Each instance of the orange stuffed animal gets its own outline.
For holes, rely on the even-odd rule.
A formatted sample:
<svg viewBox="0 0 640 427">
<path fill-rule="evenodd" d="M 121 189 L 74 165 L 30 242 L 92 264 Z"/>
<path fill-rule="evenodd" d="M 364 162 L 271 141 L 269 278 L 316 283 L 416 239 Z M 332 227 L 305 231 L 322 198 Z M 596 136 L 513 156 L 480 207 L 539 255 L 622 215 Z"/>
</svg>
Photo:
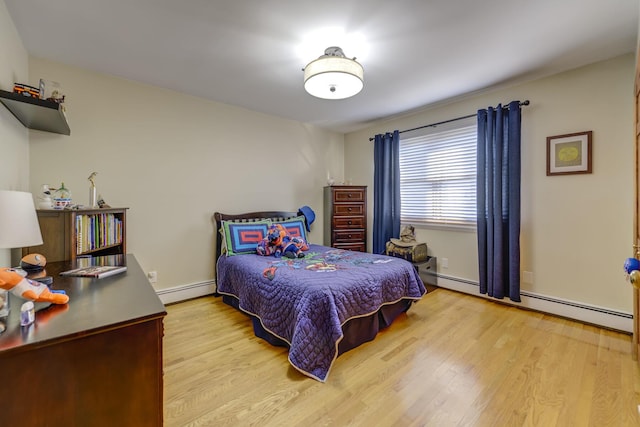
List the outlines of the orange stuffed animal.
<svg viewBox="0 0 640 427">
<path fill-rule="evenodd" d="M 0 268 L 0 288 L 11 292 L 18 297 L 36 302 L 50 302 L 56 304 L 64 304 L 68 302 L 69 298 L 66 294 L 53 292 L 44 284 L 24 278 L 12 268 Z"/>
</svg>

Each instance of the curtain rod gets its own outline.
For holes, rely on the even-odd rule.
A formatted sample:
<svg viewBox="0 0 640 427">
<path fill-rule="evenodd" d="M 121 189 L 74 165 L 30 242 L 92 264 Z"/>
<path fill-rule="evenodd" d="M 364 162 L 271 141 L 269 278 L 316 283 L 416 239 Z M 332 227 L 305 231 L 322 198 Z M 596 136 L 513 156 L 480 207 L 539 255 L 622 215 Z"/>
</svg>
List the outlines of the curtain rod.
<svg viewBox="0 0 640 427">
<path fill-rule="evenodd" d="M 422 126 L 410 129 L 399 131 L 399 133 L 403 133 L 430 127 L 433 127 L 444 124 L 477 116 L 477 114 L 471 114 L 469 115 L 463 116 L 443 121 Z M 529 99 L 519 103 L 520 106 L 528 106 L 530 103 Z M 375 138 L 370 137 L 368 141 L 373 141 Z M 505 108 L 507 107 L 502 107 Z"/>
</svg>

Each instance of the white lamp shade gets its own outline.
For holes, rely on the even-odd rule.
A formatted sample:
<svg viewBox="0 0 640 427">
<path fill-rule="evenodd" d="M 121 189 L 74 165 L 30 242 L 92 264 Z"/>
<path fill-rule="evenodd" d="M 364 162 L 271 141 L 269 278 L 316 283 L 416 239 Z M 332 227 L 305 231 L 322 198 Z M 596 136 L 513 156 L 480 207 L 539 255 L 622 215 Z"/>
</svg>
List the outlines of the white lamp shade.
<svg viewBox="0 0 640 427">
<path fill-rule="evenodd" d="M 43 243 L 32 194 L 27 192 L 0 190 L 0 248 L 19 248 L 39 245 Z"/>
<path fill-rule="evenodd" d="M 326 99 L 344 99 L 355 95 L 362 90 L 364 74 L 362 65 L 353 59 L 337 56 L 323 56 L 307 64 L 304 70 L 304 88 L 310 94 L 316 97 Z"/>
</svg>

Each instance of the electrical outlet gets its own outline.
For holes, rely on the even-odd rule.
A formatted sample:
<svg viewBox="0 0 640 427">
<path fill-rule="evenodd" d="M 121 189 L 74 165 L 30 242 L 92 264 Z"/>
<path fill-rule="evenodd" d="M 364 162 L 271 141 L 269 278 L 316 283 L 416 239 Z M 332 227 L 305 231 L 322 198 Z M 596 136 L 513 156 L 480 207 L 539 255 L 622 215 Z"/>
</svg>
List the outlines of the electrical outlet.
<svg viewBox="0 0 640 427">
<path fill-rule="evenodd" d="M 448 268 L 448 258 L 441 258 L 440 261 L 441 267 L 444 269 Z"/>
<path fill-rule="evenodd" d="M 527 271 L 523 271 L 523 275 L 522 280 L 524 283 L 531 284 L 533 283 L 533 272 Z"/>
<path fill-rule="evenodd" d="M 151 271 L 147 273 L 147 276 L 150 283 L 157 283 L 157 271 Z"/>
</svg>

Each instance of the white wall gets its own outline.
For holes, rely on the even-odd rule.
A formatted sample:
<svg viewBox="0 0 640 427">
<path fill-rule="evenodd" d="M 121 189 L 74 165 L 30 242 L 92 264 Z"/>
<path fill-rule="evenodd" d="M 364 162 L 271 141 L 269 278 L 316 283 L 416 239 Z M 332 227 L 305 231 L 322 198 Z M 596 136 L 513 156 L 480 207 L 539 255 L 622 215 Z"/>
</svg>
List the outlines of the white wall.
<svg viewBox="0 0 640 427">
<path fill-rule="evenodd" d="M 314 208 L 318 216 L 310 240 L 322 242 L 322 191 L 328 170 L 339 182 L 345 179 L 370 187 L 369 210 L 373 207 L 373 150 L 368 138 L 379 132 L 410 128 L 472 113 L 478 109 L 515 99 L 530 99 L 532 104 L 523 111 L 523 180 L 522 269 L 534 272 L 534 284 L 523 284 L 523 290 L 631 313 L 631 290 L 622 273 L 622 261 L 631 254 L 633 206 L 633 54 L 522 85 L 490 91 L 452 101 L 404 117 L 380 121 L 367 129 L 344 136 L 302 124 L 35 58 L 28 58 L 3 2 L 0 2 L 0 88 L 10 90 L 14 81 L 35 84 L 40 77 L 60 82 L 66 94 L 71 137 L 27 130 L 5 109 L 0 107 L 0 154 L 4 160 L 0 175 L 0 188 L 37 191 L 42 183 L 56 185 L 63 181 L 74 192 L 75 202 L 88 203 L 88 175 L 97 170 L 97 189 L 112 206 L 129 206 L 128 250 L 136 255 L 145 271 L 158 270 L 158 290 L 212 280 L 214 235 L 211 219 L 213 211 L 236 212 L 263 209 L 294 209 L 306 203 Z M 588 130 L 594 131 L 594 172 L 590 175 L 551 177 L 545 176 L 546 136 Z M 431 254 L 449 259 L 449 268 L 440 273 L 473 281 L 477 281 L 476 233 L 418 229 L 418 238 L 428 242 Z M 0 264 L 7 264 L 8 252 L 0 250 Z"/>
<path fill-rule="evenodd" d="M 310 205 L 318 215 L 309 238 L 313 242 L 322 243 L 322 188 L 326 181 L 327 170 L 342 176 L 344 135 L 321 130 L 315 127 L 146 85 L 35 58 L 29 58 L 30 81 L 35 82 L 42 78 L 59 82 L 65 95 L 71 135 L 65 136 L 30 130 L 31 158 L 31 190 L 37 192 L 41 183 L 57 187 L 62 181 L 71 191 L 75 203 L 87 204 L 89 197 L 89 174 L 97 170 L 96 187 L 107 203 L 114 207 L 128 207 L 127 251 L 134 254 L 145 271 L 157 270 L 158 274 L 157 290 L 210 281 L 214 276 L 214 232 L 212 218 L 214 212 L 236 213 L 259 210 L 295 210 L 304 205 Z"/>
<path fill-rule="evenodd" d="M 29 148 L 27 131 L 23 126 L 4 106 L 0 105 L 0 159 L 2 159 L 2 167 L 0 167 L 0 189 L 25 191 L 29 191 Z M 0 89 L 12 92 L 14 82 L 26 83 L 28 79 L 28 57 L 8 12 L 4 1 L 0 1 Z M 7 249 L 0 249 L 0 266 L 11 266 L 11 252 Z"/>
<path fill-rule="evenodd" d="M 368 184 L 373 189 L 373 146 L 369 138 L 378 133 L 396 129 L 403 130 L 474 113 L 479 109 L 515 100 L 530 99 L 531 105 L 523 108 L 522 129 L 522 198 L 521 269 L 533 272 L 533 284 L 523 284 L 521 290 L 625 312 L 632 312 L 632 292 L 622 270 L 623 260 L 632 254 L 634 185 L 633 101 L 634 55 L 630 54 L 528 83 L 469 96 L 407 116 L 378 122 L 364 130 L 348 134 L 345 139 L 345 175 Z M 418 228 L 417 239 L 427 241 L 431 255 L 449 258 L 449 269 L 438 268 L 439 273 L 476 282 L 478 278 L 476 236 L 474 232 L 440 231 Z M 546 177 L 546 136 L 593 130 L 593 174 Z M 368 205 L 373 209 L 373 190 Z"/>
</svg>

